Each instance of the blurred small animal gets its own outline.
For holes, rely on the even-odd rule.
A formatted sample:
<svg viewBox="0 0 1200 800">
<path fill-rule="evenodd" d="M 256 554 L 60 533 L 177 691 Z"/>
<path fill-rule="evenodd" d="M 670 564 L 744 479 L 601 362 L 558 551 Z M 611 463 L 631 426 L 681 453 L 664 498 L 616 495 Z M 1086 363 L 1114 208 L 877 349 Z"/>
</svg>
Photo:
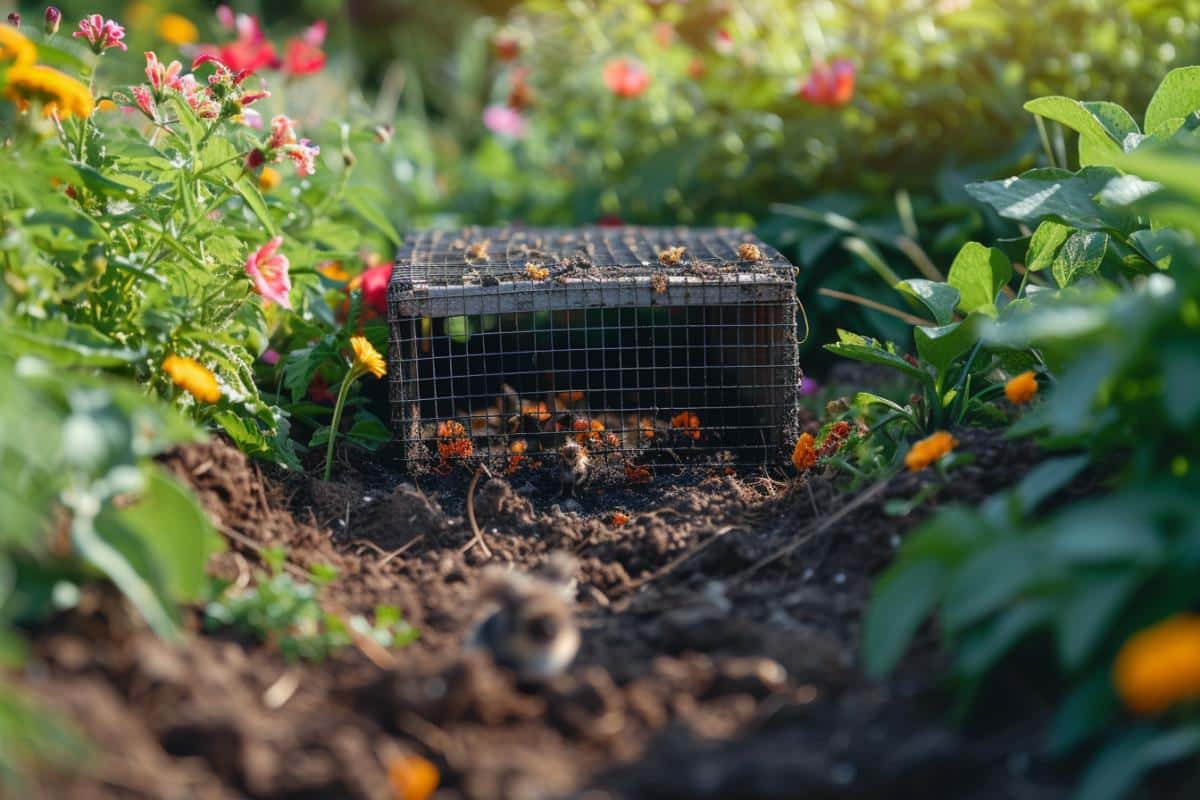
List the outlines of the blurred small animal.
<svg viewBox="0 0 1200 800">
<path fill-rule="evenodd" d="M 561 495 L 574 497 L 576 490 L 586 483 L 590 476 L 590 460 L 586 448 L 574 440 L 570 440 L 559 449 L 561 490 Z"/>
<path fill-rule="evenodd" d="M 521 680 L 546 680 L 564 672 L 578 652 L 581 637 L 573 616 L 572 606 L 577 588 L 574 575 L 578 562 L 567 553 L 554 553 L 539 572 L 530 574 L 495 566 L 486 570 L 479 598 L 482 606 L 480 619 L 468 637 L 468 645 L 486 649 L 498 665 L 510 670 Z"/>
</svg>

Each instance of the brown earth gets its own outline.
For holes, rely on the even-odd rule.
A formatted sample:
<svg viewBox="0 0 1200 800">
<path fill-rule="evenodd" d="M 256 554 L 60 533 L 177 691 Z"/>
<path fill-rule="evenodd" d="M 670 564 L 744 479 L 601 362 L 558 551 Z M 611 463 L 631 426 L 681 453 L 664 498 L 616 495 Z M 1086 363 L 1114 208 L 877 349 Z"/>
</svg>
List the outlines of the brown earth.
<svg viewBox="0 0 1200 800">
<path fill-rule="evenodd" d="M 283 544 L 293 569 L 331 563 L 341 577 L 324 591 L 326 606 L 347 615 L 394 603 L 421 632 L 416 644 L 390 653 L 363 645 L 323 664 L 289 665 L 273 647 L 202 633 L 198 609 L 180 647 L 156 640 L 111 591 L 91 590 L 76 609 L 34 633 L 35 661 L 24 681 L 41 698 L 68 713 L 93 740 L 93 755 L 72 773 L 45 777 L 40 796 L 82 798 L 390 798 L 387 766 L 404 753 L 430 758 L 442 775 L 438 798 L 997 798 L 1050 798 L 1064 795 L 1063 778 L 1037 757 L 1037 732 L 1045 719 L 1044 681 L 1013 679 L 991 690 L 1004 714 L 983 703 L 961 726 L 950 723 L 954 696 L 940 680 L 945 662 L 931 630 L 924 633 L 896 675 L 885 683 L 868 680 L 856 668 L 860 621 L 872 579 L 931 503 L 903 518 L 884 513 L 887 500 L 912 498 L 934 474 L 905 474 L 856 493 L 842 493 L 820 478 L 789 484 L 759 475 L 661 474 L 646 488 L 591 487 L 568 514 L 549 485 L 485 478 L 473 499 L 485 546 L 475 543 L 465 515 L 466 475 L 449 476 L 417 487 L 376 466 L 332 484 L 263 472 L 227 443 L 216 441 L 173 451 L 162 462 L 195 491 L 231 546 L 210 564 L 213 574 L 241 583 L 262 567 L 257 548 Z M 584 644 L 570 671 L 545 685 L 519 685 L 484 654 L 460 645 L 476 613 L 473 598 L 482 569 L 489 561 L 532 567 L 560 548 L 580 557 L 578 609 Z M 960 450 L 976 458 L 956 471 L 934 501 L 975 503 L 1024 474 L 1039 457 L 1036 447 L 966 430 Z M 630 522 L 616 529 L 607 523 L 615 507 L 628 512 Z"/>
</svg>

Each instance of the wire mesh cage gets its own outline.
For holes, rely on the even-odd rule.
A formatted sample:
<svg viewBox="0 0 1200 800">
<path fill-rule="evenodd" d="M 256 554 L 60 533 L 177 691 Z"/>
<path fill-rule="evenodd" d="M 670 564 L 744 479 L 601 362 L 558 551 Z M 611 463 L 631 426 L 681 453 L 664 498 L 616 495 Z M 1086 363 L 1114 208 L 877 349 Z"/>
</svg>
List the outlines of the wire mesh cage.
<svg viewBox="0 0 1200 800">
<path fill-rule="evenodd" d="M 413 234 L 399 254 L 388 288 L 390 389 L 394 425 L 409 470 L 447 470 L 459 461 L 480 461 L 504 474 L 562 464 L 566 453 L 584 451 L 592 464 L 614 464 L 636 481 L 658 464 L 687 463 L 732 466 L 736 463 L 773 463 L 785 456 L 794 440 L 797 385 L 800 375 L 797 361 L 795 269 L 777 252 L 745 232 L 721 229 L 601 227 L 573 229 L 474 228 Z"/>
</svg>

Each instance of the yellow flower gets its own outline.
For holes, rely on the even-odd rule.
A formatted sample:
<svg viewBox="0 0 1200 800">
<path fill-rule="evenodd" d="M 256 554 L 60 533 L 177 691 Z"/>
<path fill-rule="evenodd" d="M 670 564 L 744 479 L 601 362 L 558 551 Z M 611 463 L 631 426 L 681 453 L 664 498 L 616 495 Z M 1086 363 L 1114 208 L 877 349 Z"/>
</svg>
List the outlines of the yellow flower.
<svg viewBox="0 0 1200 800">
<path fill-rule="evenodd" d="M 181 15 L 173 13 L 167 13 L 160 20 L 157 27 L 159 36 L 168 43 L 177 46 L 191 44 L 198 40 L 198 29 L 189 19 Z"/>
<path fill-rule="evenodd" d="M 440 775 L 436 766 L 426 759 L 416 755 L 407 755 L 392 759 L 388 769 L 388 779 L 396 800 L 425 800 L 433 794 L 440 782 Z"/>
<path fill-rule="evenodd" d="M 319 274 L 332 281 L 343 283 L 349 281 L 351 277 L 346 271 L 340 262 L 336 261 L 327 261 L 318 266 L 317 270 Z"/>
<path fill-rule="evenodd" d="M 150 4 L 138 1 L 129 3 L 125 8 L 121 16 L 126 23 L 127 28 L 134 29 L 143 29 L 148 27 L 156 13 L 155 9 Z"/>
<path fill-rule="evenodd" d="M 37 53 L 36 46 L 25 37 L 14 27 L 10 25 L 2 25 L 0 29 L 0 62 L 11 62 L 13 66 L 24 66 L 31 65 L 35 62 Z"/>
<path fill-rule="evenodd" d="M 371 373 L 378 378 L 382 378 L 386 373 L 386 365 L 382 356 L 364 336 L 355 336 L 349 339 L 355 355 L 354 360 L 355 367 Z"/>
<path fill-rule="evenodd" d="M 96 105 L 96 110 L 104 112 L 109 112 L 118 110 L 118 106 L 112 101 L 106 98 L 100 100 Z"/>
<path fill-rule="evenodd" d="M 1004 390 L 1006 398 L 1015 405 L 1021 405 L 1030 402 L 1038 391 L 1038 383 L 1032 371 L 1026 371 L 1009 380 L 1005 385 Z"/>
<path fill-rule="evenodd" d="M 193 395 L 198 401 L 206 403 L 216 403 L 220 398 L 221 392 L 214 374 L 196 360 L 172 354 L 163 361 L 162 368 L 176 385 Z"/>
<path fill-rule="evenodd" d="M 920 471 L 952 451 L 959 443 L 957 439 L 947 432 L 943 431 L 938 431 L 925 438 L 914 443 L 905 457 L 905 465 L 911 471 Z"/>
<path fill-rule="evenodd" d="M 813 434 L 806 432 L 801 434 L 793 449 L 792 458 L 792 462 L 798 472 L 804 472 L 815 464 L 816 459 L 815 442 Z"/>
<path fill-rule="evenodd" d="M 264 192 L 269 192 L 278 187 L 282 181 L 282 177 L 278 171 L 268 166 L 263 168 L 258 181 L 260 189 Z"/>
<path fill-rule="evenodd" d="M 1113 682 L 1126 707 L 1138 714 L 1160 713 L 1180 701 L 1200 699 L 1200 614 L 1181 614 L 1162 621 L 1137 633 L 1123 644 L 1114 662 Z"/>
<path fill-rule="evenodd" d="M 538 265 L 531 262 L 526 264 L 524 268 L 524 273 L 530 280 L 539 281 L 547 279 L 550 271 L 546 268 Z"/>
<path fill-rule="evenodd" d="M 87 87 L 63 73 L 42 65 L 15 65 L 8 70 L 5 97 L 14 102 L 24 111 L 33 101 L 42 102 L 45 116 L 55 113 L 64 118 L 72 114 L 87 118 L 93 109 L 94 101 Z"/>
</svg>

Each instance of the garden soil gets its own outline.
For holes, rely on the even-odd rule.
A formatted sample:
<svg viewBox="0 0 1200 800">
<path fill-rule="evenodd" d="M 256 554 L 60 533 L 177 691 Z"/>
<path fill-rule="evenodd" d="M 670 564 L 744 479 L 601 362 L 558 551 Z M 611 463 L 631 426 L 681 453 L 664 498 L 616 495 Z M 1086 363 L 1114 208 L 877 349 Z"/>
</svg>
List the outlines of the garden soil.
<svg viewBox="0 0 1200 800">
<path fill-rule="evenodd" d="M 1038 733 L 1047 715 L 1045 676 L 1008 678 L 968 715 L 954 722 L 955 692 L 941 680 L 946 662 L 932 629 L 925 630 L 894 677 L 878 683 L 858 670 L 859 633 L 871 582 L 930 504 L 906 517 L 885 513 L 935 479 L 933 473 L 907 474 L 845 494 L 817 476 L 790 484 L 760 474 L 663 473 L 647 486 L 593 485 L 573 503 L 522 477 L 481 479 L 472 499 L 483 542 L 477 541 L 466 514 L 468 474 L 410 483 L 375 465 L 333 484 L 263 470 L 222 440 L 170 451 L 161 463 L 196 492 L 229 546 L 209 566 L 214 575 L 244 585 L 262 567 L 261 548 L 283 546 L 292 571 L 331 563 L 340 577 L 324 591 L 326 606 L 340 614 L 369 613 L 378 602 L 397 605 L 421 633 L 416 643 L 391 653 L 363 643 L 322 664 L 289 664 L 271 646 L 203 632 L 201 610 L 192 608 L 184 640 L 174 645 L 155 638 L 112 590 L 90 589 L 76 608 L 33 632 L 34 660 L 23 681 L 36 696 L 67 714 L 92 739 L 91 754 L 67 772 L 44 775 L 33 796 L 60 798 L 397 798 L 388 770 L 418 754 L 440 771 L 438 798 L 962 798 L 1062 798 L 1064 778 L 1040 759 Z M 584 643 L 570 670 L 545 684 L 525 685 L 462 642 L 476 615 L 475 593 L 486 563 L 532 569 L 558 549 L 580 558 L 577 612 Z M 977 502 L 1023 475 L 1040 456 L 1035 447 L 978 431 L 964 431 L 960 451 L 974 456 L 936 496 L 935 502 Z M 608 524 L 617 507 L 630 517 L 622 527 Z"/>
</svg>

